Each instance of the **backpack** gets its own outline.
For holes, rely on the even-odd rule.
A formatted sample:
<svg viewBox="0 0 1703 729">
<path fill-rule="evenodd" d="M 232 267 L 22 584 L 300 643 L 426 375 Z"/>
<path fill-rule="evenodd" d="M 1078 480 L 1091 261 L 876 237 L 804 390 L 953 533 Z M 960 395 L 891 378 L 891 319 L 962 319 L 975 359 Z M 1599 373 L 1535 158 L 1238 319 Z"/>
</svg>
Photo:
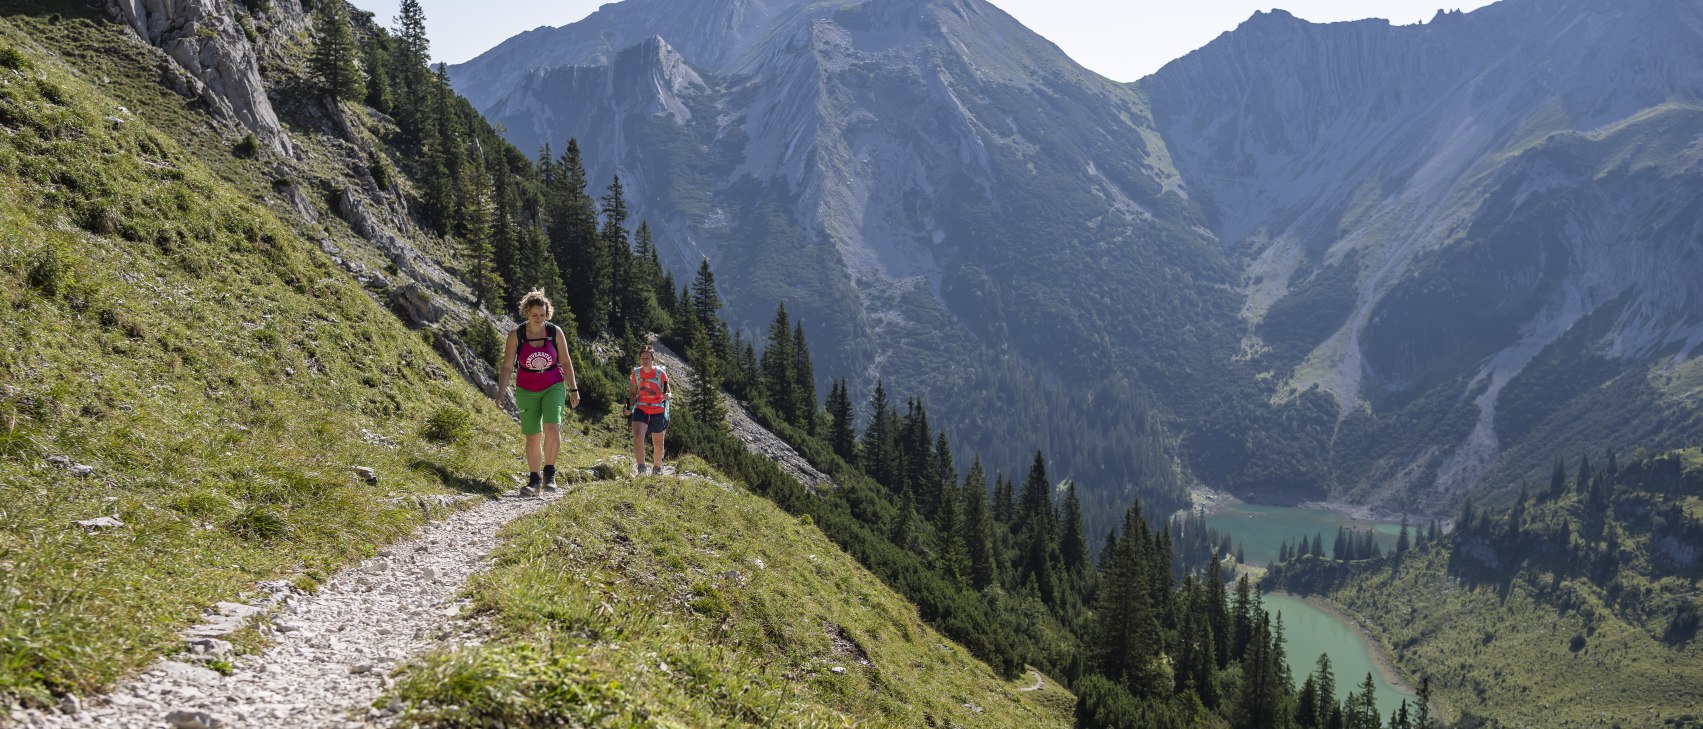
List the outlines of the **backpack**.
<svg viewBox="0 0 1703 729">
<path fill-rule="evenodd" d="M 529 339 L 525 337 L 527 323 L 523 321 L 515 331 L 518 343 L 516 350 L 515 368 L 520 371 L 535 372 L 546 372 L 550 370 L 534 370 L 524 367 L 520 360 L 520 354 L 528 342 L 535 341 L 550 341 L 553 347 L 556 338 L 557 326 L 547 320 L 544 324 L 544 337 Z M 556 359 L 559 367 L 562 356 L 562 352 L 556 352 Z"/>
<path fill-rule="evenodd" d="M 635 400 L 632 407 L 635 411 L 643 404 L 642 395 L 643 390 L 640 382 L 655 382 L 658 394 L 668 394 L 670 380 L 665 367 L 661 365 L 653 365 L 653 376 L 645 377 L 641 375 L 642 366 L 633 368 L 631 375 L 631 382 L 641 390 L 641 397 Z M 668 417 L 671 406 L 671 398 L 667 398 L 661 404 L 663 417 Z"/>
</svg>

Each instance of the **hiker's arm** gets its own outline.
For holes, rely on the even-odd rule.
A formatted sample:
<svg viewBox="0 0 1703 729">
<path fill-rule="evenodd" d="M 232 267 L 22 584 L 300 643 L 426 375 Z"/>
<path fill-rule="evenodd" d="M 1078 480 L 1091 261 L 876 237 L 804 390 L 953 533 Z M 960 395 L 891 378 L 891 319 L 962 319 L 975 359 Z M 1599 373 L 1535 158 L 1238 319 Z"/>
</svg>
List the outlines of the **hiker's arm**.
<svg viewBox="0 0 1703 729">
<path fill-rule="evenodd" d="M 512 330 L 508 335 L 505 343 L 504 352 L 499 364 L 499 372 L 497 392 L 492 396 L 496 403 L 501 407 L 512 376 L 517 346 L 517 334 Z"/>
<path fill-rule="evenodd" d="M 568 399 L 571 407 L 577 407 L 580 397 L 577 385 L 577 376 L 574 369 L 570 351 L 567 346 L 564 330 L 558 327 L 555 332 L 557 351 L 560 355 L 559 359 L 561 368 L 565 376 Z"/>
</svg>

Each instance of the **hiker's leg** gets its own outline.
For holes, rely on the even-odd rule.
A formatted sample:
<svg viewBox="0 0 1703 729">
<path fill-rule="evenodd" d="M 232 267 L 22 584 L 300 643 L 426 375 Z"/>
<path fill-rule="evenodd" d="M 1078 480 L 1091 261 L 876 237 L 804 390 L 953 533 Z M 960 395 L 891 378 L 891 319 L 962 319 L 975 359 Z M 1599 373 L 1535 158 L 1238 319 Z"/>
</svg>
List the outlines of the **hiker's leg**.
<svg viewBox="0 0 1703 729">
<path fill-rule="evenodd" d="M 644 447 L 644 437 L 647 430 L 647 422 L 635 418 L 632 422 L 632 426 L 635 466 L 642 468 L 645 462 Z"/>
<path fill-rule="evenodd" d="M 653 458 L 652 462 L 655 469 L 659 472 L 661 468 L 664 454 L 664 446 L 663 444 L 665 433 L 661 432 L 655 432 L 651 434 Z"/>
<path fill-rule="evenodd" d="M 556 423 L 547 423 L 543 425 L 542 440 L 542 460 L 544 465 L 555 465 L 557 460 L 561 445 L 561 425 Z"/>
<path fill-rule="evenodd" d="M 535 473 L 539 472 L 543 458 L 543 443 L 546 436 L 543 432 L 526 435 L 526 459 L 529 473 Z"/>
</svg>

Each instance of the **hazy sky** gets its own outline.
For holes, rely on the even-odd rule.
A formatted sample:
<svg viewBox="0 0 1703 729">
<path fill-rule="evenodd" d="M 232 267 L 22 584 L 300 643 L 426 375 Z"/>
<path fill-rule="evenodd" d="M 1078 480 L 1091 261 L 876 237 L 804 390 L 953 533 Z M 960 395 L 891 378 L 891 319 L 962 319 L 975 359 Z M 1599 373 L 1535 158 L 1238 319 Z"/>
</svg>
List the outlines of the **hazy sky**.
<svg viewBox="0 0 1703 729">
<path fill-rule="evenodd" d="M 1243 0 L 991 0 L 997 6 L 1054 43 L 1081 65 L 1118 81 L 1132 81 L 1156 70 L 1163 64 L 1201 46 L 1248 18 L 1255 11 L 1279 7 L 1309 21 L 1326 22 L 1381 17 L 1403 25 L 1428 20 L 1439 8 L 1469 10 L 1489 4 L 1489 0 L 1294 0 L 1277 4 Z M 426 14 L 434 59 L 454 63 L 464 62 L 519 32 L 541 26 L 559 26 L 580 20 L 605 2 L 597 0 L 419 0 Z M 358 7 L 375 12 L 381 23 L 389 27 L 400 0 L 351 0 Z"/>
</svg>

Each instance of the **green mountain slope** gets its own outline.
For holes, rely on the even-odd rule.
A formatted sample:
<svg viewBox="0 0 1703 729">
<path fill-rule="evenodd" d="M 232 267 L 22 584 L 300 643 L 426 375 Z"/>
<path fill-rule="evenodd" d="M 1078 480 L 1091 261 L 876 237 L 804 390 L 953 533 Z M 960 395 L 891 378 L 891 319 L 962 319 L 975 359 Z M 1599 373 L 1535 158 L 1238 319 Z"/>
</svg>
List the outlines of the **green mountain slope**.
<svg viewBox="0 0 1703 729">
<path fill-rule="evenodd" d="M 424 338 L 404 327 L 296 229 L 209 170 L 187 147 L 68 68 L 10 19 L 0 19 L 0 283 L 8 304 L 0 313 L 0 544 L 0 693 L 40 698 L 51 692 L 86 692 L 182 644 L 175 631 L 195 621 L 202 607 L 270 578 L 317 576 L 411 530 L 423 513 L 411 497 L 506 489 L 512 425 L 483 397 L 448 371 Z M 74 521 L 114 516 L 124 527 L 87 530 Z M 86 478 L 47 460 L 58 455 L 94 469 Z M 352 467 L 376 468 L 381 485 L 363 486 Z M 417 437 L 434 421 L 442 444 Z"/>
<path fill-rule="evenodd" d="M 795 725 L 1069 727 L 1074 698 L 1049 679 L 1035 692 L 1036 673 L 1008 683 L 920 620 L 917 610 L 824 537 L 822 532 L 689 458 L 681 464 L 683 477 L 626 479 L 577 487 L 550 509 L 512 523 L 491 572 L 477 576 L 470 588 L 476 613 L 494 626 L 495 638 L 478 646 L 431 655 L 401 677 L 397 691 L 408 707 L 405 716 L 423 724 L 452 726 L 539 725 L 613 718 L 616 724 L 699 727 L 766 724 Z"/>
<path fill-rule="evenodd" d="M 1503 513 L 1478 515 L 1445 538 L 1396 558 L 1347 563 L 1308 558 L 1273 571 L 1270 583 L 1287 590 L 1322 594 L 1355 616 L 1409 675 L 1429 678 L 1437 702 L 1462 726 L 1698 726 L 1703 651 L 1698 644 L 1698 581 L 1703 574 L 1703 452 L 1694 448 L 1636 460 L 1619 468 L 1611 457 L 1599 470 L 1583 464 L 1579 476 L 1562 476 L 1550 487 Z"/>
<path fill-rule="evenodd" d="M 458 506 L 508 489 L 520 459 L 513 424 L 442 355 L 460 354 L 459 283 L 425 301 L 449 310 L 436 325 L 416 332 L 400 319 L 402 283 L 458 269 L 456 252 L 417 221 L 404 251 L 374 250 L 383 238 L 344 220 L 352 206 L 378 210 L 415 201 L 409 151 L 386 145 L 389 120 L 355 104 L 327 108 L 300 76 L 305 37 L 282 32 L 260 51 L 292 153 L 275 154 L 198 99 L 164 88 L 170 61 L 93 3 L 7 2 L 0 3 L 0 285 L 9 304 L 0 316 L 0 599 L 0 697 L 42 707 L 69 693 L 87 696 L 184 645 L 178 633 L 216 601 L 238 599 L 261 581 L 283 578 L 308 591 L 328 574 Z M 1018 693 L 967 652 L 922 625 L 915 609 L 811 528 L 738 489 L 727 508 L 793 524 L 786 544 L 727 525 L 737 538 L 756 540 L 780 562 L 815 554 L 852 602 L 810 603 L 833 594 L 820 582 L 724 596 L 732 611 L 764 598 L 774 613 L 748 629 L 780 635 L 766 652 L 710 679 L 723 686 L 765 670 L 772 658 L 816 650 L 813 635 L 829 621 L 877 667 L 798 700 L 781 671 L 762 674 L 773 690 L 753 691 L 751 707 L 796 710 L 796 715 L 906 725 L 921 716 L 998 717 L 1004 725 L 1062 725 L 1073 701 L 1049 680 L 1041 693 Z M 651 686 L 638 694 L 642 711 L 677 711 L 687 725 L 750 717 L 696 706 L 696 696 Z M 638 640 L 601 652 L 608 680 L 645 688 L 649 659 Z M 578 437 L 563 453 L 569 466 L 612 455 Z M 589 397 L 613 397 L 594 363 L 579 361 Z M 642 584 L 622 598 L 601 594 L 581 607 L 644 602 Z M 621 430 L 580 424 L 597 441 L 618 445 Z M 276 21 L 239 10 L 212 25 Z M 256 649 L 265 639 L 247 631 L 233 636 L 240 652 Z M 82 527 L 75 521 L 114 516 L 123 526 Z M 375 468 L 378 484 L 363 483 L 354 467 Z M 410 228 L 406 207 L 386 225 Z M 682 532 L 650 534 L 660 541 L 690 539 Z M 656 524 L 697 527 L 683 516 Z M 269 8 L 288 18 L 293 2 Z"/>
</svg>

